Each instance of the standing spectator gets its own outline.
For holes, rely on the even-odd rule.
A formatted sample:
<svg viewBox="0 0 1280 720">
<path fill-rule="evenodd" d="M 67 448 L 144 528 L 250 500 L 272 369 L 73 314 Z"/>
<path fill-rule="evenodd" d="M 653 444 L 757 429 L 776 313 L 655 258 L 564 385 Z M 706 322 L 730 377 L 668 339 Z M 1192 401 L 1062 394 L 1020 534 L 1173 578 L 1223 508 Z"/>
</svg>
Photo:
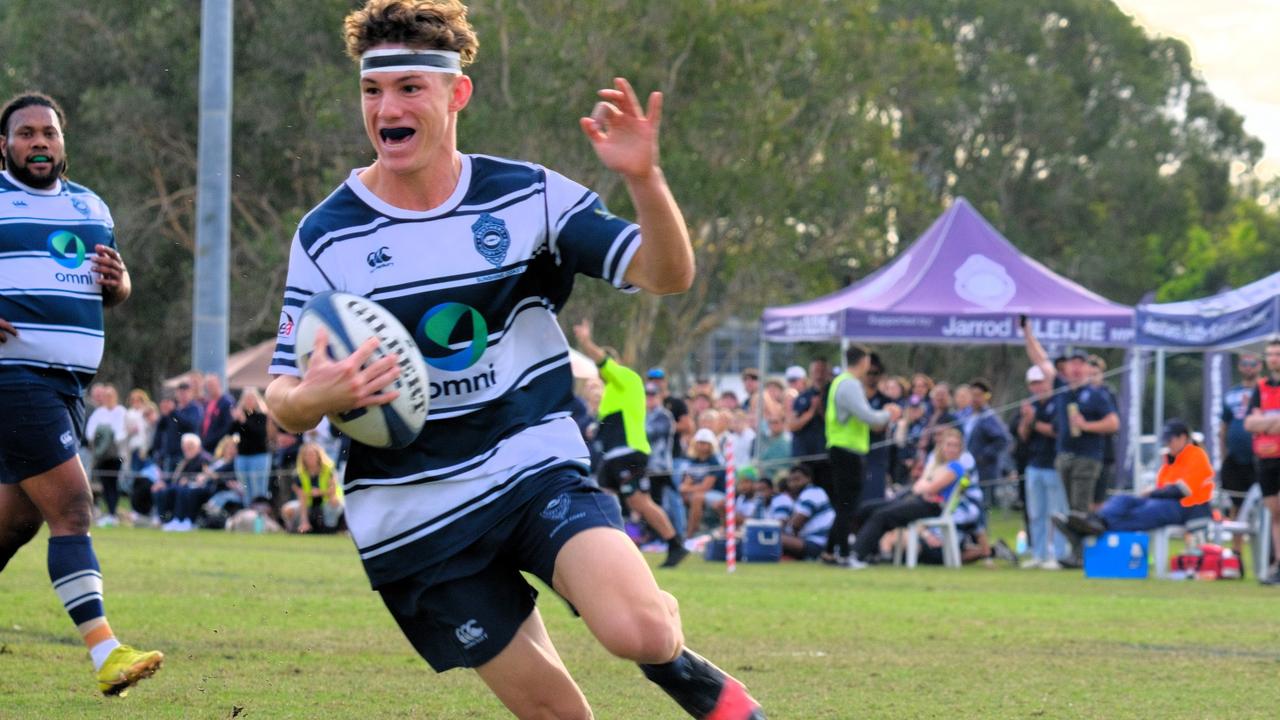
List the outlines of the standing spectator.
<svg viewBox="0 0 1280 720">
<path fill-rule="evenodd" d="M 1256 481 L 1255 462 L 1252 445 L 1252 436 L 1245 428 L 1245 420 L 1261 368 L 1261 359 L 1255 353 L 1242 353 L 1238 356 L 1237 367 L 1240 374 L 1240 383 L 1229 389 L 1225 395 L 1222 410 L 1219 440 L 1224 451 L 1219 475 L 1221 488 L 1228 496 L 1232 505 L 1230 515 L 1233 520 L 1237 517 L 1245 495 Z M 1238 556 L 1242 548 L 1243 535 L 1237 533 L 1233 539 L 1234 550 Z"/>
<path fill-rule="evenodd" d="M 1102 469 L 1104 454 L 1104 435 L 1117 432 L 1119 425 L 1118 413 L 1107 395 L 1090 386 L 1087 381 L 1085 352 L 1073 352 L 1065 364 L 1066 379 L 1057 376 L 1056 371 L 1025 317 L 1022 322 L 1028 356 L 1033 365 L 1037 365 L 1052 383 L 1059 402 L 1055 403 L 1055 467 L 1066 489 L 1070 509 L 1081 512 L 1089 512 L 1096 483 Z"/>
<path fill-rule="evenodd" d="M 992 396 L 990 383 L 984 379 L 975 379 L 969 383 L 971 390 L 971 414 L 965 423 L 966 449 L 973 455 L 976 465 L 977 482 L 990 484 L 999 480 L 1001 460 L 1010 443 L 1010 439 L 1005 425 L 989 405 Z M 990 498 L 994 493 L 994 487 L 991 492 L 985 493 L 985 497 Z"/>
<path fill-rule="evenodd" d="M 230 394 L 223 392 L 221 382 L 217 375 L 210 373 L 204 377 L 205 398 L 206 402 L 202 420 L 201 433 L 202 443 L 206 451 L 212 453 L 216 448 L 219 441 L 230 432 L 233 421 L 232 415 L 234 400 Z"/>
<path fill-rule="evenodd" d="M 180 439 L 182 435 L 174 398 L 167 396 L 160 398 L 157 409 L 157 419 L 151 456 L 162 472 L 170 472 L 180 459 L 181 455 Z"/>
<path fill-rule="evenodd" d="M 721 416 L 729 422 L 726 437 L 730 439 L 733 444 L 735 457 L 740 458 L 745 462 L 755 457 L 757 434 L 753 427 L 754 423 L 745 411 L 740 408 L 732 411 L 721 411 Z"/>
<path fill-rule="evenodd" d="M 645 431 L 651 449 L 648 461 L 648 468 L 651 490 L 679 536 L 684 538 L 687 529 L 684 505 L 675 483 L 673 449 L 675 442 L 675 422 L 669 410 L 662 404 L 661 391 L 658 384 L 651 381 L 645 384 L 645 400 L 646 404 Z"/>
<path fill-rule="evenodd" d="M 955 387 L 953 394 L 953 400 L 952 407 L 957 423 L 962 423 L 966 421 L 972 412 L 972 390 L 968 384 L 961 383 Z"/>
<path fill-rule="evenodd" d="M 682 475 L 680 471 L 683 461 L 689 454 L 692 437 L 696 430 L 694 418 L 685 400 L 670 393 L 667 375 L 661 367 L 652 367 L 647 372 L 647 379 L 658 387 L 661 404 L 671 413 L 675 428 L 675 438 L 672 446 L 673 476 L 677 481 Z"/>
<path fill-rule="evenodd" d="M 1249 413 L 1245 420 L 1245 429 L 1253 434 L 1253 452 L 1257 459 L 1256 470 L 1265 506 L 1270 511 L 1273 553 L 1280 553 L 1280 340 L 1271 340 L 1266 346 L 1264 356 L 1267 374 L 1257 380 L 1249 405 Z M 1262 579 L 1269 584 L 1280 584 L 1280 572 L 1273 563 L 1267 578 Z"/>
<path fill-rule="evenodd" d="M 243 392 L 232 413 L 231 433 L 238 437 L 238 448 L 234 463 L 236 476 L 245 494 L 245 507 L 259 498 L 270 498 L 269 481 L 271 465 L 267 434 L 267 418 L 263 401 L 257 388 L 247 387 Z"/>
<path fill-rule="evenodd" d="M 1097 509 L 1106 501 L 1108 490 L 1115 486 L 1115 468 L 1116 464 L 1115 433 L 1104 435 L 1103 463 L 1102 470 L 1094 488 L 1092 509 Z M 1105 374 L 1107 367 L 1105 360 L 1096 355 L 1088 355 L 1086 372 L 1090 386 L 1106 395 L 1108 400 L 1112 406 L 1118 408 L 1118 401 L 1115 392 L 1105 384 Z"/>
<path fill-rule="evenodd" d="M 145 390 L 138 387 L 130 391 L 128 398 L 128 407 L 125 412 L 125 436 L 124 444 L 125 458 L 130 475 L 140 467 L 149 455 L 155 439 L 158 411 Z"/>
<path fill-rule="evenodd" d="M 872 427 L 869 436 L 869 448 L 863 458 L 863 480 L 858 494 L 854 499 L 855 506 L 865 501 L 885 498 L 886 479 L 891 461 L 891 452 L 887 425 L 882 423 Z M 901 398 L 903 387 L 894 379 L 886 377 L 882 361 L 878 353 L 869 352 L 870 364 L 862 381 L 870 410 L 878 411 Z M 893 398 L 881 389 L 890 386 L 897 394 Z M 833 486 L 831 496 L 836 495 Z"/>
<path fill-rule="evenodd" d="M 188 433 L 199 436 L 201 431 L 204 412 L 203 408 L 196 399 L 194 389 L 188 381 L 181 381 L 176 387 L 176 399 L 172 413 L 172 422 L 178 433 L 179 443 L 177 447 L 177 454 L 171 458 L 172 463 L 164 468 L 167 472 L 171 472 L 184 457 L 181 447 L 181 438 Z"/>
<path fill-rule="evenodd" d="M 925 459 L 934 449 L 936 434 L 943 429 L 956 426 L 959 421 L 958 416 L 954 413 L 950 385 L 945 382 L 938 382 L 930 392 L 930 400 L 932 409 L 920 438 L 916 468 L 923 470 Z"/>
<path fill-rule="evenodd" d="M 927 374 L 921 372 L 917 372 L 913 374 L 911 382 L 911 394 L 908 402 L 918 402 L 924 406 L 924 414 L 927 416 L 932 414 L 931 398 L 934 385 L 933 379 Z"/>
<path fill-rule="evenodd" d="M 752 425 L 756 424 L 755 418 L 760 414 L 762 405 L 766 410 L 769 401 L 761 394 L 760 371 L 755 368 L 746 368 L 742 372 L 740 377 L 744 387 L 745 399 L 742 404 L 742 408 L 752 419 Z"/>
<path fill-rule="evenodd" d="M 122 448 L 127 438 L 125 418 L 126 414 L 125 408 L 119 404 L 118 392 L 113 384 L 103 383 L 98 388 L 97 397 L 98 405 L 89 417 L 85 433 L 89 439 L 92 451 L 92 478 L 101 485 L 106 512 L 98 521 L 98 526 L 113 526 L 118 524 L 117 511 L 119 499 L 119 482 L 123 464 Z"/>
<path fill-rule="evenodd" d="M 779 407 L 766 413 L 763 433 L 758 438 L 759 448 L 758 461 L 761 472 L 766 476 L 770 476 L 786 464 L 791 455 L 791 437 L 786 428 L 783 409 Z"/>
<path fill-rule="evenodd" d="M 845 370 L 833 381 L 827 403 L 825 423 L 826 442 L 832 468 L 831 495 L 834 515 L 821 557 L 827 564 L 842 564 L 849 555 L 849 533 L 853 515 L 859 503 L 865 470 L 865 462 L 870 448 L 872 427 L 882 428 L 898 416 L 898 406 L 890 404 L 879 410 L 872 409 L 868 403 L 867 390 L 872 369 L 872 354 L 861 345 L 850 345 L 846 351 Z"/>
<path fill-rule="evenodd" d="M 1026 449 L 1027 461 L 1025 474 L 1026 490 L 1025 504 L 1032 556 L 1022 567 L 1055 570 L 1060 568 L 1060 559 L 1066 557 L 1065 538 L 1053 530 L 1051 519 L 1053 515 L 1066 513 L 1068 505 L 1064 486 L 1054 467 L 1056 437 L 1053 422 L 1058 398 L 1051 393 L 1049 384 L 1040 366 L 1032 366 L 1027 370 L 1026 379 L 1032 398 L 1023 402 L 1017 429 L 1018 437 Z"/>
<path fill-rule="evenodd" d="M 741 404 L 737 395 L 734 391 L 727 389 L 720 393 L 716 406 L 720 411 L 728 413 L 741 409 Z"/>
<path fill-rule="evenodd" d="M 824 395 L 819 387 L 810 381 L 803 368 L 791 365 L 784 374 L 789 386 L 798 394 L 790 405 L 787 420 L 787 428 L 792 434 L 791 454 L 809 466 L 811 479 L 825 491 L 830 485 L 829 474 L 829 463 L 826 452 Z"/>
<path fill-rule="evenodd" d="M 285 504 L 282 513 L 288 531 L 298 533 L 331 533 L 338 531 L 344 508 L 344 498 L 340 481 L 336 476 L 334 462 L 316 442 L 306 442 L 298 453 L 293 484 L 294 499 Z"/>
</svg>

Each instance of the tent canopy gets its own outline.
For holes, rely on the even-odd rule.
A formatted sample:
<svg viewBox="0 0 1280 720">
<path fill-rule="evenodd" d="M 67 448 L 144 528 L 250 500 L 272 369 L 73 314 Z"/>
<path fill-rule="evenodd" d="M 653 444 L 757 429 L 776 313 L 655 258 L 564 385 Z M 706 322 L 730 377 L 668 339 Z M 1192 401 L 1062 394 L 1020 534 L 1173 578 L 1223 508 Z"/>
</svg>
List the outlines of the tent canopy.
<svg viewBox="0 0 1280 720">
<path fill-rule="evenodd" d="M 958 198 L 919 239 L 890 263 L 855 284 L 830 295 L 794 305 L 766 308 L 763 317 L 763 338 L 773 342 L 833 341 L 845 338 L 882 342 L 1019 344 L 1023 341 L 1017 318 L 1024 313 L 1032 318 L 1037 336 L 1048 345 L 1127 346 L 1133 341 L 1133 309 L 1103 298 L 1023 255 L 963 198 Z"/>
<path fill-rule="evenodd" d="M 1137 344 L 1150 347 L 1207 350 L 1236 347 L 1280 334 L 1280 271 L 1240 288 L 1208 297 L 1181 302 L 1140 304 L 1136 309 Z"/>
</svg>

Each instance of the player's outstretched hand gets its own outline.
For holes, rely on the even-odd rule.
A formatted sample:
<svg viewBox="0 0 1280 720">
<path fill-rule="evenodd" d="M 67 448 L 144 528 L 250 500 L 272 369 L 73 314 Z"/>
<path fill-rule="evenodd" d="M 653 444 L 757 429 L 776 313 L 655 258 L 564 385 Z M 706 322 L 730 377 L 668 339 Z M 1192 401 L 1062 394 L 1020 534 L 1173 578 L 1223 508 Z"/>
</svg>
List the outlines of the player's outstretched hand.
<svg viewBox="0 0 1280 720">
<path fill-rule="evenodd" d="M 313 350 L 306 372 L 293 392 L 308 407 L 312 408 L 319 414 L 327 415 L 373 405 L 384 405 L 396 399 L 400 393 L 385 388 L 400 376 L 399 355 L 389 354 L 372 362 L 368 362 L 378 347 L 378 338 L 369 338 L 347 357 L 339 361 L 332 360 L 328 352 L 328 335 L 325 328 L 319 327 L 316 332 Z"/>
<path fill-rule="evenodd" d="M 655 91 L 650 94 L 647 110 L 641 105 L 635 92 L 627 80 L 620 77 L 614 79 L 614 88 L 600 89 L 598 93 L 602 100 L 596 104 L 591 116 L 580 118 L 580 125 L 591 142 L 598 156 L 606 167 L 628 178 L 639 179 L 646 177 L 658 167 L 658 140 L 662 106 L 662 94 Z"/>
<path fill-rule="evenodd" d="M 0 317 L 0 344 L 7 342 L 9 335 L 18 336 L 18 331 L 11 323 Z"/>
</svg>

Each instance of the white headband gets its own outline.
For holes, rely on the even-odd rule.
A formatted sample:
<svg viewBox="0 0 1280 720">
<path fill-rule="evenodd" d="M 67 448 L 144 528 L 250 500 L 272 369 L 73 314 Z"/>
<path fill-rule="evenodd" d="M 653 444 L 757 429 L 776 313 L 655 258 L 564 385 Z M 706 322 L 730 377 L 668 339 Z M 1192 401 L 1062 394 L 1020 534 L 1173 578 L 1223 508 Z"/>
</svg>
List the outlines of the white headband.
<svg viewBox="0 0 1280 720">
<path fill-rule="evenodd" d="M 410 72 L 419 71 L 461 74 L 460 54 L 454 51 L 440 50 L 421 50 L 404 48 L 368 50 L 361 57 L 361 77 L 376 72 Z"/>
</svg>

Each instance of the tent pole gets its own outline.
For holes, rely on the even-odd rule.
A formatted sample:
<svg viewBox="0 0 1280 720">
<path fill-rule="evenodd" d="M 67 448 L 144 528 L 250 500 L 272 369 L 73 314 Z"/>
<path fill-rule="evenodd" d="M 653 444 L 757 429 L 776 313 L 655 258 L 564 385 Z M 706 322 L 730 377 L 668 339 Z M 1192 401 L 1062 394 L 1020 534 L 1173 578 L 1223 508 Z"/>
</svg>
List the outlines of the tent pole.
<svg viewBox="0 0 1280 720">
<path fill-rule="evenodd" d="M 1165 386 L 1166 352 L 1164 348 L 1158 348 L 1155 352 L 1155 359 L 1156 363 L 1155 372 L 1154 421 L 1154 430 L 1157 435 L 1157 442 L 1159 442 L 1159 434 L 1163 428 L 1165 419 Z"/>
<path fill-rule="evenodd" d="M 764 420 L 764 395 L 766 391 L 769 374 L 769 344 L 764 335 L 762 323 L 758 349 L 759 393 L 758 399 L 754 401 L 755 430 L 757 439 L 754 444 L 752 462 L 759 474 L 760 472 L 759 462 L 764 442 L 763 434 L 767 429 Z"/>
</svg>

